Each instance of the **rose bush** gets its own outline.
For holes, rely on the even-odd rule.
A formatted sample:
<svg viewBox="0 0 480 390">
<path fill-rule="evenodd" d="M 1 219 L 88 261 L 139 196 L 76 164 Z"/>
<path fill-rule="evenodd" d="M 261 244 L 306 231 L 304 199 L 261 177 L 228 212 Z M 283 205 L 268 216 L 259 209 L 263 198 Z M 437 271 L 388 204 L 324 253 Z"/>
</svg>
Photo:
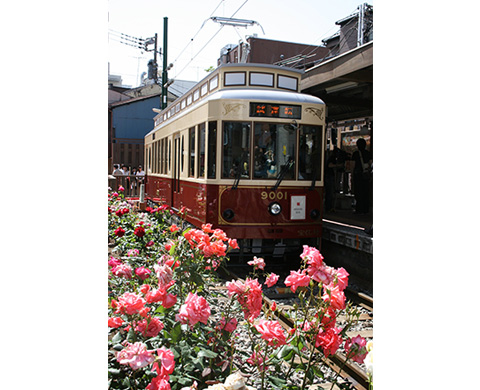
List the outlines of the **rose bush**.
<svg viewBox="0 0 480 390">
<path fill-rule="evenodd" d="M 359 315 L 347 302 L 343 291 L 348 283 L 348 273 L 343 269 L 328 267 L 317 249 L 305 246 L 301 257 L 303 263 L 300 269 L 292 272 L 283 282 L 295 292 L 302 287 L 293 311 L 289 313 L 295 325 L 290 333 L 286 332 L 274 316 L 276 304 L 269 306 L 263 303 L 263 288 L 259 274 L 266 266 L 264 259 L 255 257 L 249 264 L 253 266 L 252 277 L 227 283 L 227 292 L 210 288 L 218 281 L 216 271 L 225 261 L 229 250 L 238 248 L 237 240 L 227 237 L 223 231 L 207 224 L 198 229 L 172 223 L 172 213 L 168 207 L 147 208 L 145 212 L 135 210 L 134 205 L 123 198 L 123 191 L 109 194 L 108 220 L 110 245 L 112 250 L 108 263 L 109 388 L 118 389 L 178 390 L 182 389 L 233 388 L 230 381 L 242 373 L 259 377 L 259 382 L 249 383 L 263 388 L 304 389 L 316 376 L 324 377 L 320 368 L 322 358 L 334 354 L 343 344 L 348 358 L 360 362 L 368 358 L 365 339 L 360 337 L 348 338 L 345 334 Z M 245 353 L 236 343 L 238 331 L 243 328 L 249 335 L 251 349 Z M 279 275 L 264 273 L 265 287 L 273 287 L 279 280 Z M 292 372 L 303 373 L 301 385 L 294 384 Z M 348 320 L 343 326 L 337 325 L 337 317 L 343 314 Z M 222 306 L 214 304 L 219 300 L 226 303 Z"/>
</svg>

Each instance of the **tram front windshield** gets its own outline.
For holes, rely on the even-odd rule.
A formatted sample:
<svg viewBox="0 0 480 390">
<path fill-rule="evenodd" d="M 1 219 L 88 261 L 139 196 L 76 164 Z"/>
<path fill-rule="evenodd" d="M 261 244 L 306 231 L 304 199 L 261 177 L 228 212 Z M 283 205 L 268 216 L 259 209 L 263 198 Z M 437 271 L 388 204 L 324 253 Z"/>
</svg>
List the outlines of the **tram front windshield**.
<svg viewBox="0 0 480 390">
<path fill-rule="evenodd" d="M 265 179 L 278 179 L 280 175 L 286 180 L 296 180 L 297 134 L 299 139 L 301 151 L 299 158 L 298 180 L 311 180 L 314 175 L 315 167 L 319 162 L 317 156 L 321 147 L 320 142 L 321 126 L 302 126 L 298 129 L 289 124 L 260 122 L 253 123 L 253 131 L 251 133 L 251 122 L 223 122 L 223 161 L 222 178 Z M 250 169 L 250 156 L 252 156 L 253 169 Z M 250 136 L 253 132 L 252 144 L 250 142 Z"/>
</svg>

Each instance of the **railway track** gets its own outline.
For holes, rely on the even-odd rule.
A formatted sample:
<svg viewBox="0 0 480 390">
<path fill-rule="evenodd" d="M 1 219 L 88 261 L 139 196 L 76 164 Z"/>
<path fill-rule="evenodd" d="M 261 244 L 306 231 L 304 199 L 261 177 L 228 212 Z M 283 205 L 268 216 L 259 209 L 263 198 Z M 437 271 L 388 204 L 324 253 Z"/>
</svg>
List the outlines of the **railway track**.
<svg viewBox="0 0 480 390">
<path fill-rule="evenodd" d="M 324 364 L 336 373 L 340 373 L 339 377 L 348 382 L 357 390 L 369 390 L 368 374 L 356 363 L 348 360 L 345 364 L 346 356 L 342 353 L 338 351 L 327 358 L 322 358 Z M 287 313 L 287 310 L 292 307 L 281 302 L 287 298 L 291 298 L 297 295 L 290 292 L 286 294 L 269 294 L 269 297 L 263 295 L 263 300 L 269 307 L 276 301 L 277 307 L 275 314 L 277 319 L 287 331 L 291 330 L 294 326 L 293 321 Z M 363 293 L 347 288 L 345 293 L 349 301 L 364 309 L 360 314 L 358 320 L 360 324 L 365 321 L 373 321 L 373 298 Z M 363 337 L 368 338 L 373 338 L 373 328 L 365 330 L 352 330 L 347 332 L 347 336 L 353 337 L 359 334 Z M 244 282 L 244 280 L 228 270 L 224 270 L 227 278 L 239 280 Z M 330 389 L 332 383 L 328 383 L 321 387 L 315 387 L 319 389 L 325 388 Z M 337 319 L 340 322 L 345 319 L 341 316 Z M 334 387 L 335 390 L 340 387 Z"/>
</svg>

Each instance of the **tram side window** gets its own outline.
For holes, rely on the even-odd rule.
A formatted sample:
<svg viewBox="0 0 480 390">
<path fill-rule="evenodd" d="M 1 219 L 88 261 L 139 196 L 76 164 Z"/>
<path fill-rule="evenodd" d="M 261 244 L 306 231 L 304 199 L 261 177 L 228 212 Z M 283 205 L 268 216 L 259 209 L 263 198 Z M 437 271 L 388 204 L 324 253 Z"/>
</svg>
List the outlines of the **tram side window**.
<svg viewBox="0 0 480 390">
<path fill-rule="evenodd" d="M 199 125 L 198 147 L 198 177 L 204 177 L 205 175 L 205 123 L 203 123 Z"/>
<path fill-rule="evenodd" d="M 259 123 L 255 123 L 254 132 L 254 178 L 276 179 L 284 171 L 283 179 L 295 179 L 295 168 L 294 164 L 296 156 L 296 131 L 291 125 L 285 124 Z"/>
<path fill-rule="evenodd" d="M 321 164 L 321 152 L 322 148 L 321 143 L 322 126 L 303 126 L 300 128 L 299 141 L 299 180 L 321 180 L 320 170 Z"/>
<path fill-rule="evenodd" d="M 208 174 L 208 178 L 216 179 L 216 153 L 217 141 L 216 143 L 217 137 L 217 121 L 211 121 L 208 125 L 208 171 L 207 169 Z"/>
<path fill-rule="evenodd" d="M 224 122 L 223 127 L 223 135 L 222 139 L 223 145 L 223 155 L 222 178 L 235 178 L 239 175 L 243 178 L 250 178 L 250 130 L 251 126 L 250 122 Z"/>
<path fill-rule="evenodd" d="M 189 176 L 194 178 L 195 174 L 195 127 L 193 127 L 189 129 L 189 149 L 190 147 L 189 154 Z"/>
</svg>

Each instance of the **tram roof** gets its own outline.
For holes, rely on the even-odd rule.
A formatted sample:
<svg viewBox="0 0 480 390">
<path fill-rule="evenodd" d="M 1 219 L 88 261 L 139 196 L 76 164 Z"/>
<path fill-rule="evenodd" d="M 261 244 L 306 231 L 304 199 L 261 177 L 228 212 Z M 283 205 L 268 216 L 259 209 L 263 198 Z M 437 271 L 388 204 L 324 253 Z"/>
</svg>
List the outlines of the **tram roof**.
<svg viewBox="0 0 480 390">
<path fill-rule="evenodd" d="M 325 103 L 319 98 L 315 96 L 301 93 L 275 90 L 259 89 L 250 89 L 240 88 L 238 89 L 230 88 L 220 90 L 210 95 L 207 100 L 229 99 L 234 100 L 238 99 L 242 100 L 281 101 L 296 103 L 323 104 Z"/>
<path fill-rule="evenodd" d="M 278 101 L 295 103 L 300 104 L 325 104 L 321 99 L 315 96 L 307 94 L 296 92 L 275 90 L 243 88 L 230 88 L 226 89 L 222 89 L 210 94 L 203 99 L 192 105 L 183 111 L 171 118 L 167 119 L 164 123 L 166 123 L 183 116 L 187 114 L 196 108 L 210 101 L 225 99 L 226 100 L 242 100 L 272 102 Z M 145 136 L 147 136 L 156 131 L 155 127 Z"/>
</svg>

